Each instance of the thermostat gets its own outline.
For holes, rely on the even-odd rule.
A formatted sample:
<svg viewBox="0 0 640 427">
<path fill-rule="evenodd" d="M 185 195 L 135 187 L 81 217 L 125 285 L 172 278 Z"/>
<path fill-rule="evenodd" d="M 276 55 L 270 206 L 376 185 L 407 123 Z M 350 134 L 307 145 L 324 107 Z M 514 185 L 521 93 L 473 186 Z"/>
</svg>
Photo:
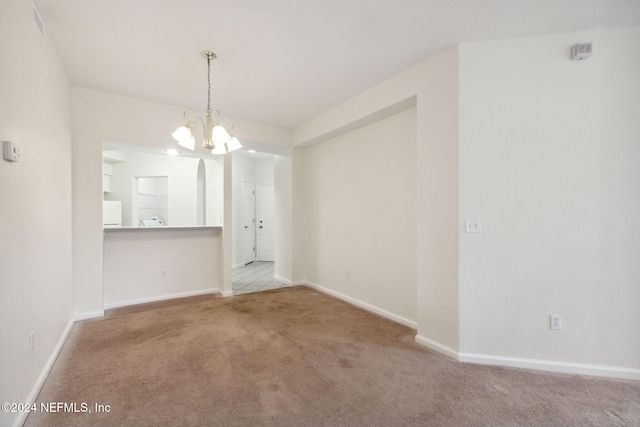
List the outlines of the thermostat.
<svg viewBox="0 0 640 427">
<path fill-rule="evenodd" d="M 9 141 L 3 141 L 3 156 L 5 160 L 13 162 L 18 162 L 20 158 L 20 150 L 18 146 L 13 143 Z"/>
</svg>

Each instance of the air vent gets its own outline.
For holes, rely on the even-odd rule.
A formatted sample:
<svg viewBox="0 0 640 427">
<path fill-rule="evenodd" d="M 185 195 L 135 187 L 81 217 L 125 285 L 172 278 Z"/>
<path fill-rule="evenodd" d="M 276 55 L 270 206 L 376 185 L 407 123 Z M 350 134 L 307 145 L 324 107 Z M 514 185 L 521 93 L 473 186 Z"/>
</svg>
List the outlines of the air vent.
<svg viewBox="0 0 640 427">
<path fill-rule="evenodd" d="M 583 60 L 589 58 L 592 54 L 592 43 L 587 43 L 583 44 L 577 44 L 572 47 L 571 52 L 571 60 Z"/>
<path fill-rule="evenodd" d="M 33 4 L 33 11 L 34 21 L 38 31 L 40 37 L 44 39 L 44 24 L 35 4 Z"/>
</svg>

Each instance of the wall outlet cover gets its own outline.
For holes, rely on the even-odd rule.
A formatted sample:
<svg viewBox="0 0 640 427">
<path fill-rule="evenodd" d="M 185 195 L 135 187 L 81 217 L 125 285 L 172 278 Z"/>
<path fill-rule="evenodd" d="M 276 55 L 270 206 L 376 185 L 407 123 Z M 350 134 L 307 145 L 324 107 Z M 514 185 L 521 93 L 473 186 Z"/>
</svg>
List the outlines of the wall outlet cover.
<svg viewBox="0 0 640 427">
<path fill-rule="evenodd" d="M 473 219 L 469 220 L 465 220 L 465 229 L 467 233 L 480 233 L 481 231 L 481 220 L 479 219 Z"/>
<path fill-rule="evenodd" d="M 550 314 L 550 326 L 552 330 L 561 330 L 562 328 L 562 318 L 560 315 L 556 315 L 552 314 L 551 316 Z"/>
</svg>

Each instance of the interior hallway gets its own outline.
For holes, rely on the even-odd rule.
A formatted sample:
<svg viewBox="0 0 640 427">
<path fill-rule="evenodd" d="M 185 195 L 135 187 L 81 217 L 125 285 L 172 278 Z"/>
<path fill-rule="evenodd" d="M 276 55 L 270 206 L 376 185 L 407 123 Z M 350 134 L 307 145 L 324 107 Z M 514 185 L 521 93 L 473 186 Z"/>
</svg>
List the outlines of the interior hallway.
<svg viewBox="0 0 640 427">
<path fill-rule="evenodd" d="M 234 295 L 237 295 L 287 287 L 284 283 L 274 280 L 274 262 L 259 261 L 255 261 L 244 266 L 234 269 L 232 275 L 232 290 Z"/>
</svg>

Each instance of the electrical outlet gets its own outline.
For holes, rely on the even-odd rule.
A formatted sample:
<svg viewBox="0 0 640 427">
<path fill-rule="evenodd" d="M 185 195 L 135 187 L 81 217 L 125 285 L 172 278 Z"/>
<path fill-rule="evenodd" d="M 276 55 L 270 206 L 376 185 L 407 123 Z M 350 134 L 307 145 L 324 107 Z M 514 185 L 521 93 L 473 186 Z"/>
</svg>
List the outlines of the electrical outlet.
<svg viewBox="0 0 640 427">
<path fill-rule="evenodd" d="M 562 328 L 562 317 L 559 315 L 552 315 L 554 314 L 550 315 L 550 326 L 552 330 L 561 330 Z"/>
<path fill-rule="evenodd" d="M 161 275 L 162 278 L 167 278 L 167 272 L 166 270 L 162 270 Z"/>
<path fill-rule="evenodd" d="M 465 220 L 465 229 L 467 233 L 480 233 L 481 231 L 481 220 L 479 219 L 474 219 L 470 220 Z"/>
<path fill-rule="evenodd" d="M 31 332 L 29 335 L 29 353 L 31 353 L 33 352 L 35 343 L 34 342 L 34 332 Z"/>
</svg>

